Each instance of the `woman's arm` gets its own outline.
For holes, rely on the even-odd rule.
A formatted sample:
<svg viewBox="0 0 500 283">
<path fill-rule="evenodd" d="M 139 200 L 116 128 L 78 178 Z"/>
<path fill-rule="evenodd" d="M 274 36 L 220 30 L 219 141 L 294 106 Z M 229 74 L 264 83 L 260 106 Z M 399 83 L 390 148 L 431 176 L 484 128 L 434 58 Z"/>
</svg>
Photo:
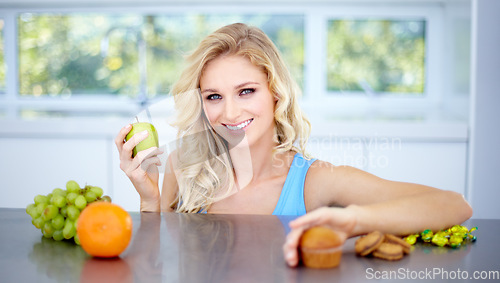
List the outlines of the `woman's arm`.
<svg viewBox="0 0 500 283">
<path fill-rule="evenodd" d="M 461 223 L 471 217 L 472 209 L 462 196 L 456 192 L 446 191 L 423 185 L 385 180 L 363 171 L 349 166 L 334 166 L 325 162 L 320 162 L 310 169 L 306 179 L 305 190 L 306 207 L 309 211 L 324 206 L 332 206 L 344 207 L 351 215 L 355 216 L 356 223 L 348 236 L 353 236 L 363 234 L 377 229 L 390 233 L 403 235 L 422 229 L 429 229 L 438 230 L 452 225 Z"/>
<path fill-rule="evenodd" d="M 450 191 L 445 191 L 422 185 L 384 180 L 361 170 L 347 166 L 336 167 L 328 163 L 319 161 L 313 164 L 306 178 L 305 191 L 306 208 L 309 213 L 291 222 L 290 227 L 292 228 L 283 247 L 285 258 L 288 264 L 292 266 L 298 264 L 297 246 L 302 232 L 309 227 L 320 225 L 326 225 L 337 231 L 343 239 L 377 230 L 387 233 L 402 235 L 419 232 L 425 229 L 439 230 L 465 221 L 472 216 L 472 209 L 461 194 Z M 326 207 L 332 205 L 338 207 Z"/>
<path fill-rule="evenodd" d="M 136 156 L 132 157 L 133 148 L 140 142 L 146 138 L 148 134 L 147 132 L 139 133 L 132 136 L 132 138 L 125 142 L 125 137 L 131 131 L 132 125 L 128 124 L 120 130 L 115 139 L 115 144 L 118 150 L 120 159 L 120 167 L 131 181 L 136 189 L 140 196 L 140 210 L 155 212 L 160 211 L 160 196 L 158 183 L 159 177 L 158 167 L 161 163 L 159 157 L 157 156 L 163 152 L 158 148 L 154 147 L 138 152 Z"/>
</svg>

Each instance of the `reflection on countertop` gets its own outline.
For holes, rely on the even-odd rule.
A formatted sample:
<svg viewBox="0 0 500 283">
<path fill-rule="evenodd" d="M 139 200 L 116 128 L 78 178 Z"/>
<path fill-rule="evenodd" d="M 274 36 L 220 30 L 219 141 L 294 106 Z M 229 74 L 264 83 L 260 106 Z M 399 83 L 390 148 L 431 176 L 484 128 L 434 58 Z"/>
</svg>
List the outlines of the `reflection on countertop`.
<svg viewBox="0 0 500 283">
<path fill-rule="evenodd" d="M 29 217 L 22 209 L 0 209 L 0 224 L 12 233 L 0 233 L 1 242 L 10 244 L 0 246 L 0 254 L 3 260 L 0 269 L 6 282 L 177 282 L 365 282 L 390 276 L 394 279 L 407 279 L 418 281 L 423 279 L 442 279 L 446 276 L 454 276 L 459 272 L 473 276 L 473 271 L 489 271 L 491 276 L 498 276 L 499 244 L 496 238 L 500 230 L 499 220 L 487 220 L 471 219 L 463 224 L 468 227 L 479 227 L 474 233 L 477 237 L 477 242 L 466 244 L 456 249 L 440 247 L 428 244 L 417 244 L 409 255 L 398 261 L 387 261 L 382 259 L 356 256 L 354 249 L 355 238 L 348 239 L 343 247 L 342 261 L 338 267 L 331 269 L 312 269 L 301 266 L 292 269 L 285 264 L 282 249 L 288 229 L 288 222 L 296 217 L 280 217 L 269 215 L 239 215 L 152 213 L 131 213 L 134 225 L 133 239 L 126 251 L 117 258 L 109 259 L 99 259 L 88 256 L 80 247 L 68 242 L 58 242 L 43 238 L 38 230 L 34 229 L 29 222 Z M 432 278 L 422 277 L 431 274 Z"/>
</svg>

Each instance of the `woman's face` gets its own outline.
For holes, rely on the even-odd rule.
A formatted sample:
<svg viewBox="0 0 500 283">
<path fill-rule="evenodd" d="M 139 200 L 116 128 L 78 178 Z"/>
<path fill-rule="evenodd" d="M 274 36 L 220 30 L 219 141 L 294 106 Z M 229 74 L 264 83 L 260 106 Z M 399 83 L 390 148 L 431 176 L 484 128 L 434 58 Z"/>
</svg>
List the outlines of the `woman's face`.
<svg viewBox="0 0 500 283">
<path fill-rule="evenodd" d="M 259 142 L 271 141 L 274 133 L 274 108 L 275 100 L 268 87 L 267 75 L 258 67 L 253 65 L 247 57 L 232 55 L 234 56 L 221 56 L 209 62 L 205 67 L 200 80 L 200 87 L 205 113 L 211 125 L 219 135 L 223 137 L 228 143 L 234 147 L 246 136 L 248 142 L 250 146 Z"/>
</svg>

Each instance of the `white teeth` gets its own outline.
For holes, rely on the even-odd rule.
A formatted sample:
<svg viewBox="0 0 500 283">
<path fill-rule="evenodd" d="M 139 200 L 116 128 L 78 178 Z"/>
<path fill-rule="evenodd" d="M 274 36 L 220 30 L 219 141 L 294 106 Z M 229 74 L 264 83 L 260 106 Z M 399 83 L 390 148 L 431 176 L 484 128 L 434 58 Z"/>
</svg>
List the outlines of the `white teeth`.
<svg viewBox="0 0 500 283">
<path fill-rule="evenodd" d="M 225 125 L 228 129 L 233 130 L 239 130 L 243 128 L 249 124 L 252 120 L 251 118 L 250 120 L 248 120 L 236 126 Z"/>
</svg>

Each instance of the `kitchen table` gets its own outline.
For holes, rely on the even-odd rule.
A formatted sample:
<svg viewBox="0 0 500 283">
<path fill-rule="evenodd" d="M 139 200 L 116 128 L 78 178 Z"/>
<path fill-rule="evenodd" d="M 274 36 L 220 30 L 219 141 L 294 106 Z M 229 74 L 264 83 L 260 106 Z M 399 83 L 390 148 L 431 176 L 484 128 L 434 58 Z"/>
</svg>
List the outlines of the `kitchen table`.
<svg viewBox="0 0 500 283">
<path fill-rule="evenodd" d="M 431 281 L 470 281 L 474 278 L 500 280 L 500 220 L 472 219 L 463 224 L 470 228 L 477 225 L 477 241 L 455 249 L 434 246 L 429 244 L 417 244 L 411 254 L 398 261 L 387 261 L 375 258 L 357 257 L 354 252 L 355 238 L 347 240 L 343 248 L 342 261 L 337 268 L 323 270 L 311 269 L 300 266 L 292 269 L 285 264 L 282 252 L 282 248 L 288 228 L 288 222 L 295 217 L 248 215 L 181 214 L 173 213 L 131 213 L 134 225 L 133 238 L 126 251 L 114 259 L 98 259 L 90 257 L 77 245 L 65 241 L 59 242 L 43 238 L 40 231 L 33 226 L 30 218 L 23 209 L 0 208 L 0 282 L 213 282 L 335 282 L 392 281 L 399 280 L 424 282 Z"/>
</svg>

